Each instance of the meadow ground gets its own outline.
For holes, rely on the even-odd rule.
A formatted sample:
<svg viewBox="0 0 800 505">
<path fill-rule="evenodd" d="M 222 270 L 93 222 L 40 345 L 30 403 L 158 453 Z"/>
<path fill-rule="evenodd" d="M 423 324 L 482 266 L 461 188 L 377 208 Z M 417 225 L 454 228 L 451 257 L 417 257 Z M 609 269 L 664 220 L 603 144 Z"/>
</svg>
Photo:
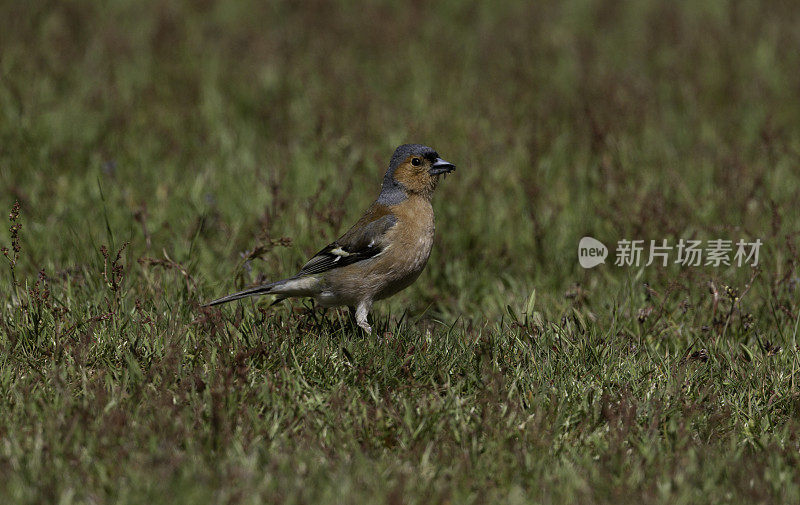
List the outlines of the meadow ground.
<svg viewBox="0 0 800 505">
<path fill-rule="evenodd" d="M 13 218 L 0 232 L 2 289 L 0 312 L 0 499 L 1 503 L 797 503 L 800 499 L 800 398 L 798 387 L 800 132 L 800 11 L 790 2 L 699 1 L 429 2 L 99 2 L 73 1 L 0 2 L 0 207 Z M 276 306 L 250 302 L 209 310 L 201 303 L 256 281 L 289 274 L 357 217 L 374 196 L 394 146 L 409 141 L 428 143 L 459 167 L 434 195 L 438 234 L 427 270 L 413 287 L 374 308 L 376 324 L 386 341 L 360 336 L 343 312 L 315 313 L 300 301 Z M 759 266 L 614 266 L 614 245 L 622 238 L 676 242 L 680 239 L 762 240 Z M 613 248 L 605 265 L 587 270 L 578 264 L 577 245 L 582 236 L 593 236 Z"/>
</svg>

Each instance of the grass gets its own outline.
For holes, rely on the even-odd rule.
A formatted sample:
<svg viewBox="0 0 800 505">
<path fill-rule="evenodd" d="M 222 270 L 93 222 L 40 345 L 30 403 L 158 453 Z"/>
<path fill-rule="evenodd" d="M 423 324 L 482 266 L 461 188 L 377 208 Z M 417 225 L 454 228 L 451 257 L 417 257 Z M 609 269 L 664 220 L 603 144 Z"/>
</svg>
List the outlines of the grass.
<svg viewBox="0 0 800 505">
<path fill-rule="evenodd" d="M 790 503 L 800 501 L 800 400 L 797 372 L 800 119 L 800 11 L 789 3 L 701 1 L 696 3 L 587 1 L 488 4 L 372 2 L 69 2 L 0 3 L 0 207 L 13 213 L 0 238 L 6 252 L 0 320 L 0 492 L 3 503 Z M 438 235 L 427 269 L 414 286 L 375 307 L 375 325 L 387 339 L 363 338 L 342 311 L 314 312 L 307 303 L 246 303 L 210 310 L 201 303 L 243 286 L 293 273 L 306 258 L 344 230 L 372 200 L 394 146 L 408 141 L 428 143 L 459 168 L 434 195 Z M 614 267 L 612 246 L 622 239 L 666 240 L 762 239 L 759 267 Z M 612 247 L 607 264 L 585 271 L 575 258 L 579 238 L 589 235 Z"/>
</svg>

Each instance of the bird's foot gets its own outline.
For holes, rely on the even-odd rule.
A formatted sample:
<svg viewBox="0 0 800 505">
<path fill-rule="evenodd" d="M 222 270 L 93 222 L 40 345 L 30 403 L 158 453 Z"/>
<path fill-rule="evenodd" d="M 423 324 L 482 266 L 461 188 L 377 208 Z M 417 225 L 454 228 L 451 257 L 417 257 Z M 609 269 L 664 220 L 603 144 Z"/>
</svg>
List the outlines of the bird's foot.
<svg viewBox="0 0 800 505">
<path fill-rule="evenodd" d="M 372 330 L 371 326 L 366 322 L 368 321 L 360 321 L 357 323 L 360 328 L 362 328 L 368 335 L 372 335 Z"/>
<path fill-rule="evenodd" d="M 369 310 L 371 307 L 371 301 L 362 301 L 357 307 L 355 312 L 357 325 L 365 331 L 368 335 L 372 335 L 372 329 L 368 322 L 367 318 Z"/>
</svg>

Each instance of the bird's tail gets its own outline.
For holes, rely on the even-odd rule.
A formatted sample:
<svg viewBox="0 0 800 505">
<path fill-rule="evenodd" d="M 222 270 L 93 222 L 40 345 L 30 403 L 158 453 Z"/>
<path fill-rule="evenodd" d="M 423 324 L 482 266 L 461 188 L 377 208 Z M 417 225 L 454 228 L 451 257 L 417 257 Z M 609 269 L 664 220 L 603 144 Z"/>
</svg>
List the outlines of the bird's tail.
<svg viewBox="0 0 800 505">
<path fill-rule="evenodd" d="M 209 302 L 204 306 L 213 306 L 252 296 L 271 294 L 283 295 L 277 301 L 292 296 L 312 296 L 316 292 L 315 288 L 317 284 L 316 278 L 310 277 L 294 277 L 286 279 L 268 284 L 257 286 L 240 291 Z"/>
</svg>

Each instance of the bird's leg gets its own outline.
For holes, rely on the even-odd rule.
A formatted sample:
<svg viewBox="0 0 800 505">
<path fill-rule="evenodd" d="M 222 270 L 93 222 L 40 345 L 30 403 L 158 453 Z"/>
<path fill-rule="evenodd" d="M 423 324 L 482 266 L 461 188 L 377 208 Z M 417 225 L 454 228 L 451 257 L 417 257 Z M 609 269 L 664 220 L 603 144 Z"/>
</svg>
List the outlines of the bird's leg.
<svg viewBox="0 0 800 505">
<path fill-rule="evenodd" d="M 372 303 L 368 301 L 361 301 L 358 305 L 355 312 L 357 325 L 363 329 L 367 334 L 372 334 L 372 330 L 367 320 L 367 316 L 371 307 Z"/>
</svg>

